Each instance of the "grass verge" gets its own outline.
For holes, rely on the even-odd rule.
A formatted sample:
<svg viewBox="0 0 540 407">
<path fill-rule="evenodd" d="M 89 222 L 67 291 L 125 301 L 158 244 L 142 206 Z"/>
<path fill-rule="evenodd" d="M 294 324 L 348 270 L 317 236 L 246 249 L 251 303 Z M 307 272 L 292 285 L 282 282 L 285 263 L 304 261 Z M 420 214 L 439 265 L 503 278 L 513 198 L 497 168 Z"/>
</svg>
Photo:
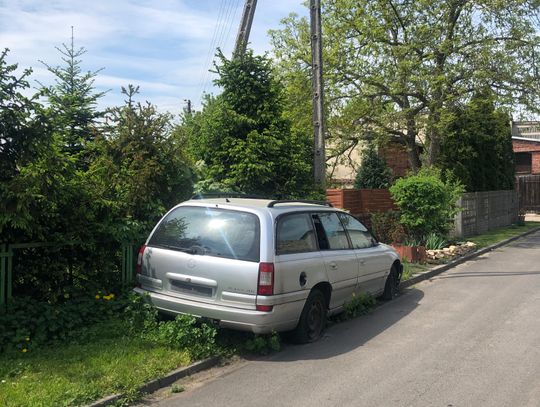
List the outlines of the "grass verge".
<svg viewBox="0 0 540 407">
<path fill-rule="evenodd" d="M 504 240 L 521 234 L 535 228 L 540 227 L 540 222 L 527 221 L 524 225 L 513 225 L 488 232 L 487 233 L 467 238 L 467 240 L 471 241 L 477 244 L 478 248 L 482 248 L 499 242 Z"/>
<path fill-rule="evenodd" d="M 403 260 L 403 270 L 402 279 L 400 280 L 404 281 L 409 280 L 414 274 L 421 273 L 428 270 L 434 266 L 432 264 L 418 263 L 411 263 L 405 260 Z"/>
<path fill-rule="evenodd" d="M 131 337 L 124 333 L 123 325 L 115 320 L 98 324 L 92 328 L 96 333 L 91 341 L 84 343 L 75 343 L 49 346 L 26 353 L 9 353 L 0 355 L 0 406 L 64 406 L 83 405 L 110 394 L 119 393 L 133 393 L 139 386 L 152 379 L 162 376 L 172 370 L 190 363 L 190 356 L 186 351 L 176 350 L 170 347 L 150 342 L 138 337 Z"/>
</svg>

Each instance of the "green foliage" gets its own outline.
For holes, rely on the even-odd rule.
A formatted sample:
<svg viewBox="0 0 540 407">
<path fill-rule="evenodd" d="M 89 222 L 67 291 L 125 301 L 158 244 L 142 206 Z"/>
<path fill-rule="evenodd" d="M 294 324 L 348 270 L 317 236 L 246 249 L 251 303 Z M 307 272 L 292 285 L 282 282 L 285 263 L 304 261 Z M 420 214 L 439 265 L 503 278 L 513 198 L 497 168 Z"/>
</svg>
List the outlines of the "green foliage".
<svg viewBox="0 0 540 407">
<path fill-rule="evenodd" d="M 245 342 L 245 349 L 250 352 L 255 353 L 261 355 L 266 355 L 272 352 L 278 352 L 281 348 L 281 339 L 279 335 L 275 332 L 271 334 L 267 335 L 254 335 L 253 338 L 249 339 Z"/>
<path fill-rule="evenodd" d="M 416 171 L 420 166 L 420 152 L 416 144 L 416 137 L 423 132 L 426 142 L 426 161 L 429 166 L 438 163 L 440 143 L 444 140 L 445 110 L 469 99 L 475 92 L 487 84 L 497 91 L 497 103 L 507 106 L 525 105 L 530 112 L 538 112 L 540 91 L 536 60 L 540 41 L 537 28 L 538 0 L 484 1 L 407 1 L 391 2 L 384 0 L 328 0 L 323 3 L 323 56 L 325 72 L 325 92 L 328 102 L 328 131 L 331 141 L 330 155 L 344 156 L 368 134 L 385 141 L 389 135 L 398 137 L 409 149 L 412 168 Z M 277 64 L 287 72 L 279 74 L 286 83 L 285 88 L 303 114 L 302 118 L 292 117 L 300 123 L 309 119 L 307 107 L 311 98 L 302 82 L 310 74 L 309 19 L 292 15 L 282 21 L 282 28 L 271 33 Z"/>
<path fill-rule="evenodd" d="M 380 157 L 375 149 L 372 145 L 368 145 L 368 147 L 362 152 L 361 163 L 356 176 L 354 187 L 358 189 L 366 188 L 369 189 L 386 188 L 390 185 L 392 174 L 390 168 L 388 167 L 384 158 Z"/>
<path fill-rule="evenodd" d="M 192 196 L 192 174 L 189 160 L 183 152 L 183 147 L 172 135 L 172 115 L 158 112 L 155 106 L 148 102 L 144 104 L 133 101 L 140 88 L 130 85 L 126 88 L 122 87 L 122 92 L 127 98 L 123 106 L 113 108 L 108 110 L 102 132 L 95 144 L 94 158 L 89 171 L 92 188 L 100 198 L 98 209 L 103 219 L 108 220 L 113 228 L 109 232 L 119 239 L 148 233 L 162 215 L 174 205 Z M 119 230 L 117 225 L 129 225 L 131 230 Z"/>
<path fill-rule="evenodd" d="M 217 332 L 215 327 L 199 320 L 190 315 L 179 315 L 173 320 L 159 320 L 157 310 L 154 306 L 149 303 L 147 298 L 139 295 L 131 295 L 129 298 L 129 304 L 125 309 L 125 317 L 131 333 L 152 342 L 187 351 L 193 359 L 198 359 L 210 356 L 217 352 L 216 338 Z"/>
<path fill-rule="evenodd" d="M 29 174 L 27 168 L 37 161 L 44 160 L 51 142 L 51 136 L 40 107 L 33 98 L 29 98 L 23 95 L 31 89 L 28 80 L 31 70 L 25 70 L 20 76 L 16 76 L 17 64 L 7 64 L 8 49 L 4 49 L 0 56 L 0 242 L 4 242 L 26 233 L 32 233 L 36 228 L 40 229 L 33 221 L 34 216 L 39 212 L 41 202 L 45 196 L 36 193 L 33 183 L 37 181 Z M 43 171 L 42 176 L 47 178 L 47 173 Z M 51 189 L 55 186 L 50 184 Z"/>
<path fill-rule="evenodd" d="M 93 72 L 89 71 L 85 73 L 82 70 L 80 57 L 87 52 L 84 48 L 75 49 L 73 35 L 69 46 L 62 43 L 62 48 L 56 47 L 61 56 L 64 65 L 53 67 L 42 61 L 41 62 L 55 78 L 55 84 L 51 86 L 42 85 L 41 94 L 47 98 L 49 120 L 54 130 L 60 137 L 60 144 L 62 152 L 75 159 L 77 168 L 86 168 L 88 164 L 88 159 L 85 147 L 93 140 L 97 132 L 96 125 L 98 119 L 103 116 L 103 112 L 97 111 L 97 102 L 106 92 L 95 92 L 94 81 L 99 71 Z"/>
<path fill-rule="evenodd" d="M 284 106 L 281 87 L 274 77 L 270 59 L 254 55 L 249 51 L 240 57 L 229 61 L 219 52 L 220 64 L 216 66 L 219 77 L 215 83 L 224 89 L 218 97 L 207 97 L 204 102 L 203 111 L 184 118 L 183 126 L 189 137 L 192 152 L 196 160 L 202 160 L 205 165 L 205 185 L 217 185 L 222 189 L 269 196 L 301 196 L 311 191 L 313 183 L 311 173 L 312 163 L 311 150 L 311 139 L 301 132 L 292 131 L 290 121 L 284 117 Z"/>
<path fill-rule="evenodd" d="M 151 334 L 157 342 L 165 344 L 174 348 L 187 350 L 194 359 L 198 359 L 210 356 L 216 352 L 215 339 L 217 332 L 216 328 L 204 322 L 197 321 L 196 318 L 190 315 L 179 315 L 172 321 L 160 321 L 155 332 Z"/>
<path fill-rule="evenodd" d="M 397 211 L 388 211 L 390 212 L 373 213 L 371 216 L 372 231 L 380 242 L 389 244 L 394 243 L 400 243 L 406 238 L 406 232 L 403 226 L 400 222 L 400 213 Z"/>
<path fill-rule="evenodd" d="M 65 302 L 53 304 L 25 297 L 15 299 L 7 305 L 6 309 L 0 312 L 0 352 L 5 351 L 30 352 L 51 343 L 60 342 L 66 342 L 85 339 L 88 328 L 97 323 L 108 319 L 117 314 L 125 306 L 124 302 L 116 299 L 114 295 L 98 292 L 94 295 L 79 293 L 66 294 Z"/>
<path fill-rule="evenodd" d="M 177 393 L 181 393 L 185 391 L 185 388 L 182 386 L 175 384 L 174 383 L 171 387 L 171 393 L 175 394 Z"/>
<path fill-rule="evenodd" d="M 466 106 L 455 110 L 446 127 L 446 135 L 441 146 L 441 152 L 440 167 L 444 170 L 451 171 L 455 177 L 460 180 L 468 192 L 481 191 L 514 189 L 514 175 L 515 177 L 513 150 L 511 137 L 510 116 L 500 109 L 495 109 L 495 95 L 489 88 L 478 92 Z"/>
<path fill-rule="evenodd" d="M 394 201 L 400 209 L 400 222 L 407 230 L 409 235 L 413 238 L 420 240 L 425 236 L 431 233 L 446 234 L 450 229 L 453 223 L 453 217 L 459 210 L 456 204 L 457 199 L 463 192 L 463 186 L 457 182 L 449 180 L 443 181 L 438 170 L 430 169 L 423 169 L 418 174 L 399 179 L 390 189 L 391 194 Z"/>
<path fill-rule="evenodd" d="M 365 293 L 366 294 L 355 295 L 352 300 L 348 301 L 344 304 L 344 312 L 342 316 L 343 319 L 351 319 L 361 315 L 364 315 L 368 313 L 375 307 L 376 303 L 376 299 L 369 294 Z"/>
<path fill-rule="evenodd" d="M 447 246 L 447 241 L 445 237 L 436 233 L 430 233 L 424 238 L 425 242 L 424 246 L 425 246 L 427 250 L 438 250 L 443 248 Z"/>
</svg>

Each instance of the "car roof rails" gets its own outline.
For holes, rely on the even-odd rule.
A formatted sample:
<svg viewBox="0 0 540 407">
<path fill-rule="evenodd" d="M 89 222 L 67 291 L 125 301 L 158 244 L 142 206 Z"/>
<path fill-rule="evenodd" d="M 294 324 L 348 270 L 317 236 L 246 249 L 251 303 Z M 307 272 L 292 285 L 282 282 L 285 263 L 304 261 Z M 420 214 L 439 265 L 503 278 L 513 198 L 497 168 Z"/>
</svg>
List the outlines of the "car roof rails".
<svg viewBox="0 0 540 407">
<path fill-rule="evenodd" d="M 267 204 L 267 207 L 271 208 L 278 204 L 295 203 L 302 203 L 315 205 L 319 205 L 329 207 L 333 207 L 333 206 L 330 202 L 326 201 L 310 200 L 273 200 Z"/>
<path fill-rule="evenodd" d="M 264 197 L 251 194 L 240 193 L 236 192 L 202 192 L 204 193 L 199 193 L 191 197 L 192 200 L 197 200 L 215 198 L 234 198 L 255 199 L 268 199 Z"/>
</svg>

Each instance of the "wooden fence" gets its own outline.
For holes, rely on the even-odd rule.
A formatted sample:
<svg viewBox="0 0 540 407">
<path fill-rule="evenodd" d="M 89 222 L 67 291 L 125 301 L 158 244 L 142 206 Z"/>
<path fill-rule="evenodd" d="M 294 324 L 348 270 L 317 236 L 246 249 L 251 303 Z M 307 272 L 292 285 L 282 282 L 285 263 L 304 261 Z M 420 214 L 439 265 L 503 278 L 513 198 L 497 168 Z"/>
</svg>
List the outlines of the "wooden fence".
<svg viewBox="0 0 540 407">
<path fill-rule="evenodd" d="M 540 213 L 540 175 L 525 175 L 516 177 L 516 186 L 519 197 L 519 206 L 521 211 L 526 212 L 531 212 Z"/>
<path fill-rule="evenodd" d="M 451 234 L 455 237 L 461 238 L 483 233 L 501 227 L 510 225 L 518 220 L 519 209 L 517 192 L 513 190 L 505 191 L 493 191 L 466 193 L 458 200 L 458 205 L 464 209 L 455 216 L 454 229 Z M 387 189 L 327 189 L 327 200 L 336 207 L 345 209 L 358 218 L 367 226 L 371 227 L 370 213 L 386 212 L 397 209 Z M 540 183 L 540 176 L 537 177 Z"/>
</svg>

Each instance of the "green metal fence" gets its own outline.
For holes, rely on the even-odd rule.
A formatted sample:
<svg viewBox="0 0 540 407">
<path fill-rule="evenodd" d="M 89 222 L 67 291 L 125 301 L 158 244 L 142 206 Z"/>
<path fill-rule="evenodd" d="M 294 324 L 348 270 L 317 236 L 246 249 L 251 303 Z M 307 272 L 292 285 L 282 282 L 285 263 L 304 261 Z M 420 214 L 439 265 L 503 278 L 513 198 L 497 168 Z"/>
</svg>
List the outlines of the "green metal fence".
<svg viewBox="0 0 540 407">
<path fill-rule="evenodd" d="M 52 243 L 46 242 L 37 242 L 33 243 L 13 244 L 0 244 L 0 306 L 5 304 L 13 297 L 13 259 L 17 250 L 21 249 L 49 247 L 63 247 L 83 244 L 80 242 Z M 134 257 L 133 253 L 134 249 L 138 245 L 131 243 L 121 243 L 122 258 L 121 273 L 121 281 L 124 286 L 133 282 L 135 278 L 134 272 L 135 270 Z"/>
</svg>

